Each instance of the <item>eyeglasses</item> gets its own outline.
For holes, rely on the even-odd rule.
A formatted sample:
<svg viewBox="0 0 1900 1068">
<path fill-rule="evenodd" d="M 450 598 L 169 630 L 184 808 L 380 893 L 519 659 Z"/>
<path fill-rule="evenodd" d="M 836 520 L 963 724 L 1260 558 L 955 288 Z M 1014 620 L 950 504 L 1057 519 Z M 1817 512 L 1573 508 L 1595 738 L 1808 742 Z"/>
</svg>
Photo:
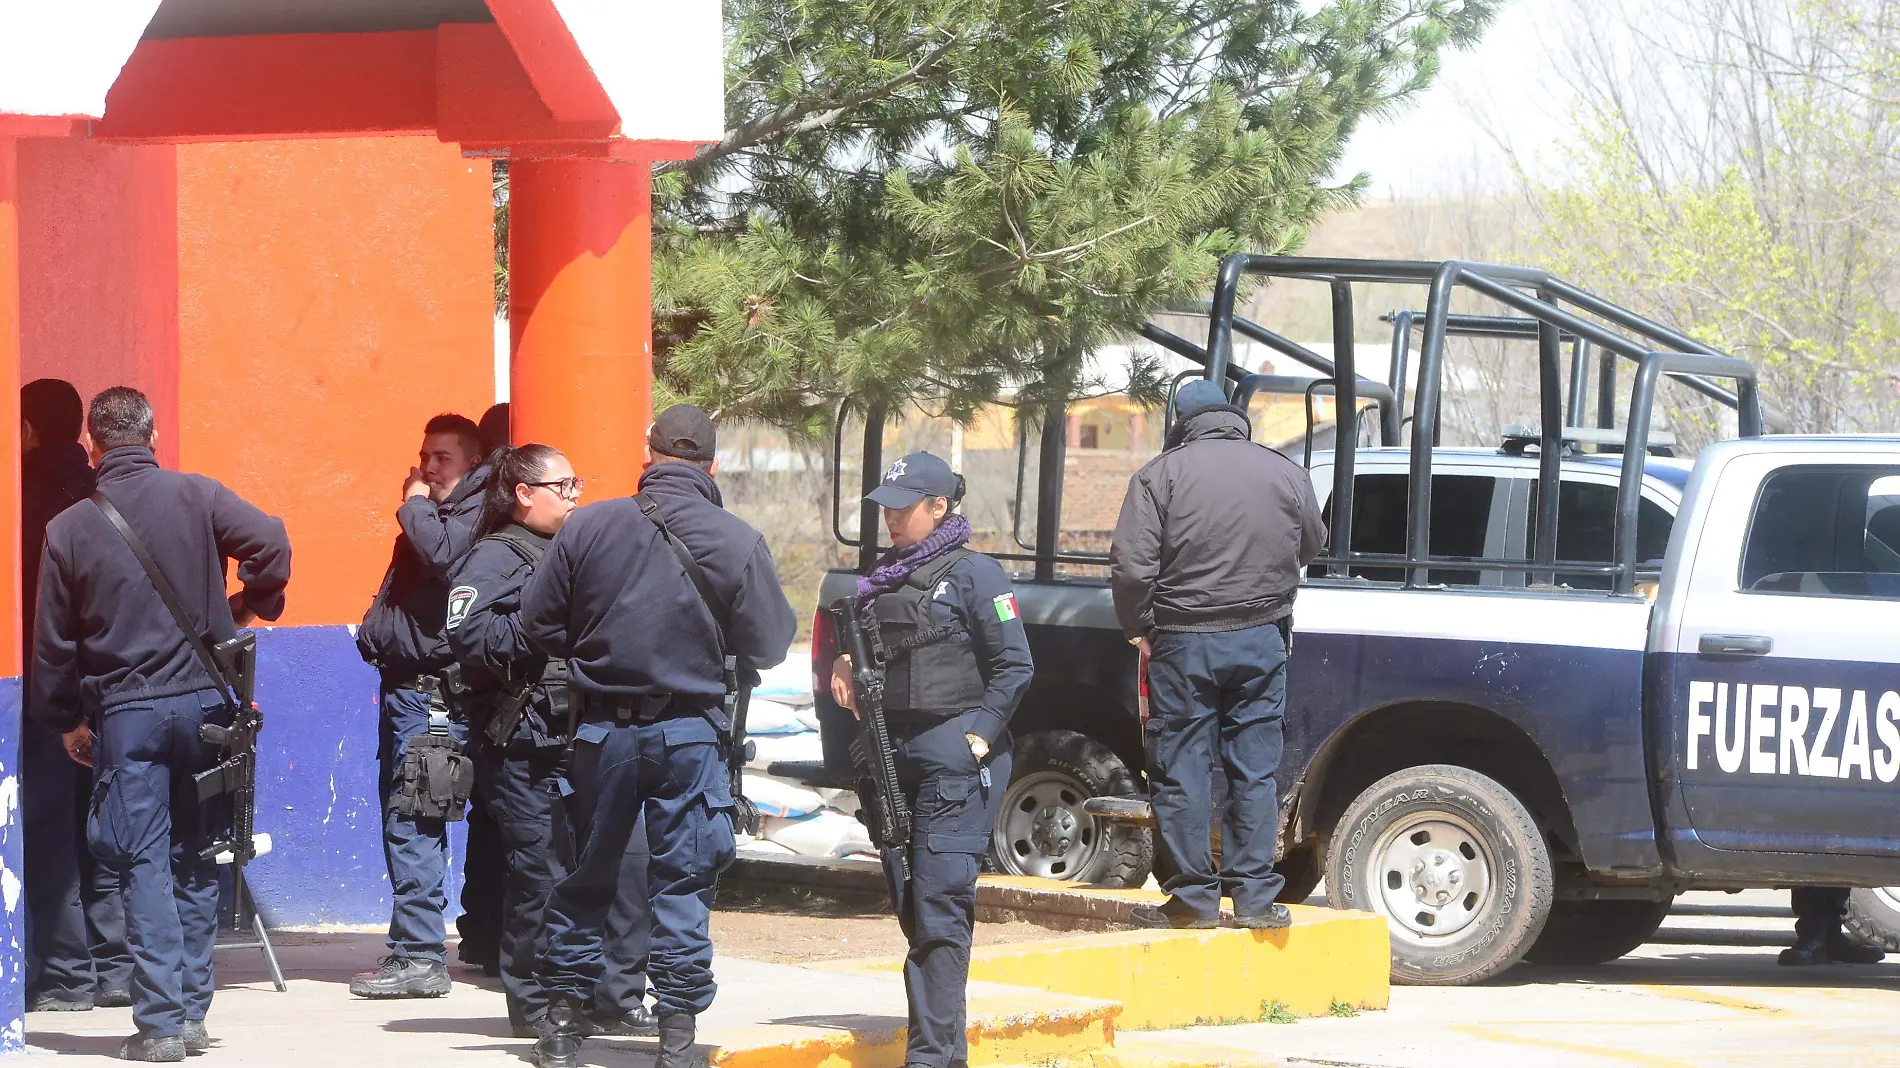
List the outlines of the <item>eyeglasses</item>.
<svg viewBox="0 0 1900 1068">
<path fill-rule="evenodd" d="M 530 482 L 525 484 L 535 487 L 552 489 L 561 497 L 568 500 L 578 500 L 584 490 L 585 480 L 579 477 L 570 477 L 554 481 Z"/>
</svg>

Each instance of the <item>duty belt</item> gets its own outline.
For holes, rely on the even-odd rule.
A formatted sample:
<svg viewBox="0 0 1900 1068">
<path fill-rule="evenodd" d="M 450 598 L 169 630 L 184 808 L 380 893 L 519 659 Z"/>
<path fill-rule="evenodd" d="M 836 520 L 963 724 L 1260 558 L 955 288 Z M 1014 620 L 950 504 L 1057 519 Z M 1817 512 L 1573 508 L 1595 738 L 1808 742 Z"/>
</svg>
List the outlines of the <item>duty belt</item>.
<svg viewBox="0 0 1900 1068">
<path fill-rule="evenodd" d="M 581 696 L 581 707 L 588 713 L 609 713 L 622 722 L 633 720 L 644 723 L 655 722 L 673 701 L 673 694 L 640 695 L 587 693 Z M 576 695 L 570 693 L 570 701 Z"/>
<path fill-rule="evenodd" d="M 393 689 L 407 689 L 425 694 L 430 700 L 430 733 L 446 734 L 450 720 L 466 720 L 467 714 L 461 700 L 472 692 L 464 683 L 459 664 L 451 664 L 436 672 L 427 672 L 391 681 L 388 686 Z"/>
</svg>

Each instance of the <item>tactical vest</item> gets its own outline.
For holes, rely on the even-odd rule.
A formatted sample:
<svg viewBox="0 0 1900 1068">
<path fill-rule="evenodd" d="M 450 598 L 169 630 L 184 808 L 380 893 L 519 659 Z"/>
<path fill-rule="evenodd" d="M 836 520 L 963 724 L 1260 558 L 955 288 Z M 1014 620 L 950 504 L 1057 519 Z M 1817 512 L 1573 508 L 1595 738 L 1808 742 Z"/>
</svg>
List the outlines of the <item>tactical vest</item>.
<svg viewBox="0 0 1900 1068">
<path fill-rule="evenodd" d="M 985 685 L 972 644 L 972 635 L 963 625 L 933 626 L 928 609 L 938 586 L 950 569 L 971 552 L 961 547 L 917 570 L 899 589 L 880 595 L 874 605 L 881 640 L 888 653 L 885 683 L 885 707 L 888 712 L 936 713 L 952 714 L 982 705 Z"/>
</svg>

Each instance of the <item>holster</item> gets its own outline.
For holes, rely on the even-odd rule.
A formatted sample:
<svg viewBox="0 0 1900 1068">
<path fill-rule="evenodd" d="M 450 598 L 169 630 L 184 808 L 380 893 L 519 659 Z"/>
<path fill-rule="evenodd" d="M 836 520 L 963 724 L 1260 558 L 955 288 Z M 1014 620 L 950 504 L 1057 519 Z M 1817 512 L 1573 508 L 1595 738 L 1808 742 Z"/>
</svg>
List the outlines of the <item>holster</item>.
<svg viewBox="0 0 1900 1068">
<path fill-rule="evenodd" d="M 413 818 L 439 819 L 448 822 L 462 820 L 474 786 L 475 767 L 464 746 L 450 735 L 448 710 L 435 680 L 425 677 L 418 688 L 429 697 L 431 706 L 429 731 L 408 739 L 398 773 L 399 788 L 391 799 L 392 810 L 397 814 Z"/>
</svg>

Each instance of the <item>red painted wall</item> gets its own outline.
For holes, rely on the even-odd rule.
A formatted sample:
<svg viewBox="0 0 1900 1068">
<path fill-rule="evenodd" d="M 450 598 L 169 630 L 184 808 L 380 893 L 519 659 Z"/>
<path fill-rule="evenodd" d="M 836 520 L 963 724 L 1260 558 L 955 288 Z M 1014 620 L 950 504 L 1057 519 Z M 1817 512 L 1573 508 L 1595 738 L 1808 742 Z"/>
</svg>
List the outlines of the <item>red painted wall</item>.
<svg viewBox="0 0 1900 1068">
<path fill-rule="evenodd" d="M 20 452 L 18 434 L 0 435 L 0 546 L 6 554 L 0 565 L 0 676 L 12 677 L 21 675 L 19 627 L 20 613 L 18 594 L 20 584 L 19 493 Z M 20 365 L 18 281 L 19 225 L 16 141 L 0 136 L 0 384 L 14 380 Z M 5 390 L 0 398 L 0 419 L 18 422 L 18 390 Z M 4 762 L 10 766 L 15 764 L 9 736 Z M 0 724 L 0 733 L 12 734 L 12 728 Z"/>
<path fill-rule="evenodd" d="M 455 410 L 477 419 L 494 398 L 491 167 L 429 137 L 197 144 L 177 147 L 181 467 L 217 478 L 287 522 L 295 555 L 285 625 L 355 623 L 375 593 L 388 559 L 403 476 L 415 461 L 423 424 L 435 413 Z"/>
<path fill-rule="evenodd" d="M 113 147 L 72 139 L 22 139 L 19 152 L 22 237 L 20 259 L 22 382 L 48 376 L 68 379 L 85 398 L 111 385 L 133 385 L 151 397 L 157 417 L 160 460 L 174 466 L 178 456 L 177 226 L 174 149 L 168 146 Z"/>
<path fill-rule="evenodd" d="M 0 382 L 66 377 L 87 397 L 115 383 L 137 385 L 154 400 L 164 464 L 211 475 L 287 522 L 294 546 L 294 575 L 285 625 L 352 623 L 360 620 L 387 562 L 401 480 L 414 460 L 423 423 L 442 410 L 478 417 L 493 400 L 492 218 L 489 167 L 428 136 L 162 146 L 105 145 L 80 139 L 20 141 L 20 375 L 8 376 L 7 344 L 0 339 Z M 0 427 L 16 423 L 17 389 L 0 390 Z M 18 648 L 8 639 L 0 621 L 0 650 Z M 18 521 L 0 516 L 0 531 L 14 531 Z"/>
</svg>

